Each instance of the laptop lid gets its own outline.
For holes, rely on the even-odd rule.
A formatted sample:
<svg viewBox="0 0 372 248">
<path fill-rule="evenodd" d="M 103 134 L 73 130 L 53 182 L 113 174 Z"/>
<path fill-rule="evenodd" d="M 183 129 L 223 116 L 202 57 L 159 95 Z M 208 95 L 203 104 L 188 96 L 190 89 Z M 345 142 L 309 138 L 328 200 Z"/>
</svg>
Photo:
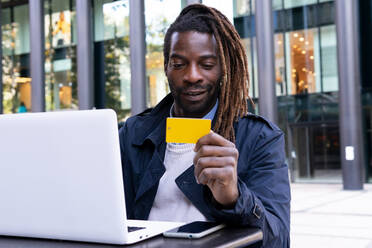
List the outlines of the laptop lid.
<svg viewBox="0 0 372 248">
<path fill-rule="evenodd" d="M 1 198 L 0 211 L 0 235 L 35 237 L 122 244 L 127 238 L 126 216 L 116 113 L 111 110 L 89 110 L 87 111 L 71 111 L 4 115 L 0 115 L 0 194 Z"/>
</svg>

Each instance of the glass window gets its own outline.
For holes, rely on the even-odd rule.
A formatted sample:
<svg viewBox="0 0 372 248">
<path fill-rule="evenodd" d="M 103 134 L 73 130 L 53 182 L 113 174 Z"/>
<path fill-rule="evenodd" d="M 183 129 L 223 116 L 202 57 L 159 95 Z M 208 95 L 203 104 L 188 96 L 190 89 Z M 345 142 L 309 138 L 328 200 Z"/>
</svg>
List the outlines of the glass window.
<svg viewBox="0 0 372 248">
<path fill-rule="evenodd" d="M 338 88 L 336 32 L 334 24 L 333 4 L 317 4 L 326 1 L 306 0 L 283 0 L 284 9 L 280 9 L 280 0 L 273 0 L 274 17 L 276 32 L 274 36 L 275 52 L 275 66 L 276 92 L 278 96 L 279 125 L 286 134 L 287 152 L 287 158 L 291 168 L 292 181 L 300 181 L 315 180 L 331 182 L 341 182 L 341 175 L 338 130 Z M 330 13 L 324 17 L 323 13 Z M 316 18 L 321 14 L 323 18 Z"/>
<path fill-rule="evenodd" d="M 278 10 L 283 9 L 283 0 L 272 0 L 272 6 L 273 10 Z"/>
<path fill-rule="evenodd" d="M 114 2 L 111 0 L 94 0 L 94 20 L 95 32 L 94 36 L 96 41 L 108 40 L 128 36 L 129 34 L 129 1 L 127 0 L 116 1 Z"/>
<path fill-rule="evenodd" d="M 76 49 L 73 42 L 75 39 L 73 33 L 76 28 L 75 9 L 75 1 L 66 1 L 50 0 L 44 2 L 45 48 L 45 74 L 46 110 L 48 111 L 64 109 L 78 109 L 77 90 L 76 67 Z"/>
<path fill-rule="evenodd" d="M 2 54 L 3 56 L 7 55 L 11 55 L 14 47 L 14 44 L 12 32 L 13 32 L 11 17 L 11 10 L 10 8 L 1 9 L 2 38 Z"/>
<path fill-rule="evenodd" d="M 255 12 L 254 11 L 255 0 L 233 0 L 233 11 L 234 17 L 244 16 L 249 15 L 250 15 Z"/>
<path fill-rule="evenodd" d="M 335 25 L 320 27 L 321 56 L 322 72 L 322 82 L 323 90 L 321 91 L 327 92 L 334 91 L 338 91 L 338 79 L 337 56 L 337 51 L 336 28 Z"/>
<path fill-rule="evenodd" d="M 292 172 L 296 182 L 307 182 L 312 181 L 315 179 L 320 182 L 326 182 L 341 183 L 340 156 L 340 150 L 339 129 L 337 125 L 331 124 L 324 124 L 322 125 L 300 126 L 293 126 L 290 128 L 293 139 L 293 149 L 291 153 L 294 165 Z"/>
<path fill-rule="evenodd" d="M 185 8 L 187 5 L 187 0 L 181 0 L 181 9 Z"/>
<path fill-rule="evenodd" d="M 251 49 L 252 46 L 251 41 L 253 39 L 246 38 L 241 40 L 244 46 L 247 57 L 248 62 L 249 78 L 250 85 L 249 90 L 249 95 L 252 96 L 254 95 L 254 91 L 255 87 L 254 88 L 253 73 L 253 66 L 251 66 L 251 62 L 253 61 L 249 60 L 252 58 Z"/>
<path fill-rule="evenodd" d="M 287 72 L 288 84 L 287 82 L 288 94 L 299 94 L 321 92 L 338 91 L 338 85 L 337 59 L 336 36 L 335 25 L 316 28 L 294 31 L 286 33 L 286 38 L 287 42 L 286 47 Z M 277 49 L 281 49 L 276 43 L 276 73 L 277 79 L 280 74 L 280 69 L 278 68 L 282 62 L 279 55 L 282 53 Z"/>
<path fill-rule="evenodd" d="M 58 47 L 67 46 L 71 44 L 72 38 L 71 25 L 72 15 L 71 6 L 69 5 L 69 1 L 62 1 L 50 0 L 46 1 L 45 18 L 45 26 L 46 48 L 54 47 L 54 48 Z"/>
<path fill-rule="evenodd" d="M 232 1 L 211 0 L 202 0 L 202 3 L 208 6 L 215 8 L 225 15 L 230 21 L 232 23 L 233 23 L 234 9 L 234 5 Z"/>
<path fill-rule="evenodd" d="M 290 94 L 303 94 L 308 93 L 319 92 L 320 88 L 316 86 L 321 84 L 316 84 L 316 73 L 314 63 L 314 46 L 317 46 L 319 44 L 314 44 L 314 37 L 317 33 L 317 29 L 304 29 L 306 30 L 301 30 L 289 32 L 286 35 L 286 39 L 288 43 L 288 50 L 289 56 L 287 59 L 288 66 L 287 64 L 288 75 L 290 73 L 288 88 Z M 315 58 L 318 60 L 320 58 Z"/>
<path fill-rule="evenodd" d="M 12 113 L 13 101 L 12 101 L 14 97 L 15 93 L 14 84 L 15 86 L 13 75 L 13 62 L 12 55 L 14 48 L 14 39 L 12 34 L 13 32 L 11 17 L 11 11 L 11 8 L 1 9 L 2 33 L 2 72 L 3 92 L 0 93 L 3 94 L 3 113 Z"/>
<path fill-rule="evenodd" d="M 372 94 L 371 90 L 364 88 L 361 92 L 362 96 L 363 110 L 363 116 L 364 114 L 363 121 L 364 122 L 363 129 L 364 140 L 366 156 L 365 170 L 367 182 L 372 183 Z"/>
<path fill-rule="evenodd" d="M 276 94 L 277 96 L 286 95 L 287 93 L 287 80 L 285 70 L 285 66 L 284 45 L 284 37 L 286 37 L 282 34 L 275 34 L 274 37 L 275 57 L 275 82 Z"/>
<path fill-rule="evenodd" d="M 181 1 L 167 0 L 145 0 L 145 12 L 146 34 L 146 49 L 147 47 L 146 62 L 147 88 L 147 107 L 153 107 L 165 96 L 169 93 L 169 88 L 166 77 L 164 73 L 164 69 L 163 46 L 165 33 L 169 26 L 176 18 L 179 14 L 181 10 Z M 170 11 L 164 11 L 164 9 L 168 9 Z"/>
<path fill-rule="evenodd" d="M 284 8 L 291 8 L 298 7 L 306 5 L 315 4 L 317 3 L 317 0 L 284 0 Z"/>
<path fill-rule="evenodd" d="M 249 91 L 249 96 L 253 98 L 258 98 L 259 92 L 258 90 L 257 67 L 256 44 L 256 38 L 254 37 L 252 38 L 248 38 L 242 39 L 243 45 L 244 45 L 248 63 L 249 79 L 250 84 Z"/>
<path fill-rule="evenodd" d="M 15 54 L 20 54 L 29 53 L 30 51 L 30 41 L 29 20 L 29 10 L 28 5 L 22 5 L 14 7 L 14 16 L 15 48 Z"/>
<path fill-rule="evenodd" d="M 255 29 L 254 24 L 254 17 L 253 13 L 254 9 L 254 1 L 248 0 L 233 0 L 234 12 L 234 25 L 238 32 L 242 40 L 243 45 L 244 45 L 248 63 L 249 77 L 250 86 L 249 89 L 249 95 L 254 99 L 258 97 L 258 91 L 257 68 L 256 43 L 256 40 L 254 32 Z M 255 112 L 258 109 L 256 104 Z"/>
<path fill-rule="evenodd" d="M 9 113 L 25 112 L 31 109 L 31 81 L 29 67 L 29 49 L 30 51 L 29 41 L 28 5 L 20 5 L 13 8 L 9 8 L 1 9 L 2 27 L 2 49 L 3 90 L 3 113 Z"/>
<path fill-rule="evenodd" d="M 104 17 L 103 6 L 104 4 L 112 2 L 112 0 L 94 0 L 94 40 L 96 41 L 100 41 L 105 40 L 105 34 L 107 35 L 106 40 L 114 37 L 113 33 L 111 32 L 112 28 L 108 27 L 108 20 L 105 24 L 105 18 L 110 18 L 105 16 Z"/>
<path fill-rule="evenodd" d="M 95 61 L 95 66 L 99 65 L 103 73 L 102 79 L 95 77 L 96 85 L 100 85 L 100 90 L 104 91 L 103 100 L 104 107 L 113 109 L 117 114 L 119 122 L 125 120 L 130 114 L 131 103 L 130 84 L 131 77 L 130 70 L 129 35 L 129 0 L 114 1 L 100 0 L 94 0 L 94 17 Z"/>
</svg>

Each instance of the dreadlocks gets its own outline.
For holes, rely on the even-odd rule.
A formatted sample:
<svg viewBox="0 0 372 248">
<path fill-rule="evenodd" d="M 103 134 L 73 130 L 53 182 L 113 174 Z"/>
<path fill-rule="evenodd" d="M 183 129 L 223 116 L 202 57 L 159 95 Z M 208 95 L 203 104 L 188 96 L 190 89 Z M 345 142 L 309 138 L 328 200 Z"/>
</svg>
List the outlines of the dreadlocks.
<svg viewBox="0 0 372 248">
<path fill-rule="evenodd" d="M 169 59 L 171 37 L 174 32 L 178 32 L 195 31 L 201 33 L 207 33 L 212 34 L 215 38 L 217 43 L 219 58 L 221 62 L 222 71 L 222 75 L 220 83 L 219 102 L 217 117 L 213 130 L 233 142 L 235 142 L 235 136 L 233 124 L 240 117 L 244 116 L 247 112 L 248 91 L 249 84 L 247 59 L 245 55 L 244 48 L 240 40 L 240 37 L 234 27 L 224 15 L 216 9 L 200 4 L 193 4 L 184 8 L 173 24 L 169 28 L 166 33 L 164 41 L 164 62 L 167 66 Z"/>
</svg>

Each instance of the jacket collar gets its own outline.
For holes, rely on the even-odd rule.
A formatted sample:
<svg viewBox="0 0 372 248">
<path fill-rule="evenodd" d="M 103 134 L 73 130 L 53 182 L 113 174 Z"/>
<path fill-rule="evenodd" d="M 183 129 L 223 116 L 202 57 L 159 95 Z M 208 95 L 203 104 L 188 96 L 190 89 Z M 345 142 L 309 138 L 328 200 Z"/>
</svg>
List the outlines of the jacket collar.
<svg viewBox="0 0 372 248">
<path fill-rule="evenodd" d="M 164 99 L 149 112 L 148 110 L 138 115 L 138 123 L 134 131 L 135 135 L 132 144 L 139 146 L 143 145 L 146 140 L 150 140 L 153 144 L 158 145 L 165 140 L 166 118 L 169 117 L 169 112 L 174 100 L 171 94 L 168 94 Z"/>
</svg>

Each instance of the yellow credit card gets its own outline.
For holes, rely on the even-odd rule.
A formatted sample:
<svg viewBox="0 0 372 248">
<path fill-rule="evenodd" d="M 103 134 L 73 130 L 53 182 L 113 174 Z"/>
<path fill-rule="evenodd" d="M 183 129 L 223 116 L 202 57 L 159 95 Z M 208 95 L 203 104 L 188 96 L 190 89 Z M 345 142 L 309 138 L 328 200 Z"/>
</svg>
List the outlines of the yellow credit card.
<svg viewBox="0 0 372 248">
<path fill-rule="evenodd" d="M 211 120 L 207 119 L 181 118 L 167 118 L 166 127 L 166 143 L 197 143 L 198 139 L 205 135 L 209 133 L 211 129 Z"/>
</svg>

